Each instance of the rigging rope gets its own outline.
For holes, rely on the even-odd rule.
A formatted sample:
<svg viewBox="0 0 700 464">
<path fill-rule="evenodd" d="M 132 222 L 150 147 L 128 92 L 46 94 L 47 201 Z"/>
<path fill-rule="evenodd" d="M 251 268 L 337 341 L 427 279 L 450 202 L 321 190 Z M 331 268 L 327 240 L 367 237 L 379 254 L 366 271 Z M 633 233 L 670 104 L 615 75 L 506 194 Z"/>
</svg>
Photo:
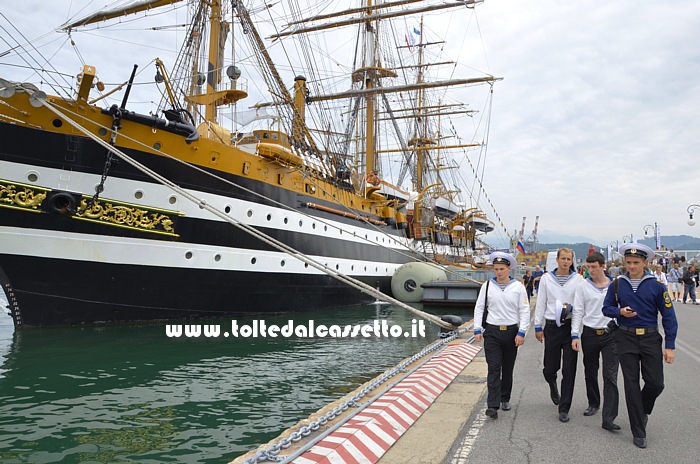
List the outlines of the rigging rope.
<svg viewBox="0 0 700 464">
<path fill-rule="evenodd" d="M 235 219 L 224 212 L 210 205 L 204 200 L 187 191 L 163 176 L 150 169 L 115 147 L 106 142 L 90 132 L 65 114 L 44 98 L 38 98 L 41 104 L 79 131 L 140 171 L 212 214 L 246 232 L 278 250 L 283 252 L 350 286 L 378 299 L 389 302 L 431 322 L 436 325 L 449 329 L 454 327 L 436 316 L 414 308 L 379 291 L 367 284 L 337 271 L 304 255 L 292 247 L 277 240 L 249 225 Z M 31 89 L 25 89 L 31 95 L 35 95 Z"/>
</svg>

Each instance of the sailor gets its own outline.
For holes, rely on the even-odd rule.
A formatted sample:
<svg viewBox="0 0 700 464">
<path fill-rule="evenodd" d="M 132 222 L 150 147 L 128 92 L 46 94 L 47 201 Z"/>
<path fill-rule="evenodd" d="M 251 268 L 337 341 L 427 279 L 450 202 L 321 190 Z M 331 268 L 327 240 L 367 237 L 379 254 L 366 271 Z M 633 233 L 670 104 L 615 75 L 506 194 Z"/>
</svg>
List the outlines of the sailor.
<svg viewBox="0 0 700 464">
<path fill-rule="evenodd" d="M 559 420 L 565 423 L 570 420 L 568 413 L 572 402 L 577 362 L 577 352 L 571 347 L 571 326 L 570 311 L 578 285 L 582 282 L 582 277 L 572 269 L 573 259 L 573 251 L 568 248 L 559 248 L 556 259 L 557 268 L 544 274 L 541 280 L 536 303 L 534 322 L 537 340 L 544 343 L 544 362 L 543 375 L 550 388 L 550 396 L 554 404 L 558 406 Z M 562 368 L 561 397 L 557 387 L 557 373 Z"/>
<path fill-rule="evenodd" d="M 474 313 L 475 342 L 483 341 L 488 370 L 487 384 L 488 390 L 486 415 L 497 420 L 499 406 L 504 412 L 511 409 L 510 403 L 513 380 L 513 373 L 518 347 L 522 345 L 530 323 L 530 309 L 526 290 L 522 283 L 509 276 L 509 271 L 517 265 L 515 258 L 504 252 L 495 252 L 490 255 L 495 277 L 482 284 L 477 300 Z"/>
<path fill-rule="evenodd" d="M 601 406 L 601 399 L 598 378 L 599 361 L 602 355 L 603 396 L 602 428 L 611 431 L 616 431 L 622 428 L 614 422 L 618 414 L 619 398 L 617 379 L 619 364 L 614 333 L 607 326 L 612 320 L 602 314 L 603 302 L 612 279 L 605 274 L 605 258 L 600 252 L 593 252 L 586 257 L 586 265 L 589 275 L 578 288 L 574 299 L 571 332 L 571 345 L 576 352 L 583 351 L 583 360 L 588 407 L 582 415 L 593 416 Z M 579 331 L 582 323 L 584 327 Z"/>
<path fill-rule="evenodd" d="M 673 305 L 664 285 L 658 282 L 653 274 L 644 272 L 648 259 L 654 256 L 654 252 L 649 247 L 639 243 L 631 243 L 621 246 L 620 251 L 624 256 L 627 273 L 617 279 L 617 289 L 614 281 L 608 288 L 603 307 L 603 314 L 608 317 L 616 318 L 619 325 L 616 335 L 617 349 L 625 385 L 624 387 L 627 407 L 634 444 L 641 448 L 647 448 L 646 429 L 648 417 L 652 412 L 656 400 L 664 388 L 663 361 L 671 365 L 675 357 L 674 350 L 678 326 Z M 665 350 L 661 349 L 662 338 L 658 329 L 658 314 L 661 315 L 665 336 Z M 640 390 L 640 363 L 645 386 Z"/>
</svg>

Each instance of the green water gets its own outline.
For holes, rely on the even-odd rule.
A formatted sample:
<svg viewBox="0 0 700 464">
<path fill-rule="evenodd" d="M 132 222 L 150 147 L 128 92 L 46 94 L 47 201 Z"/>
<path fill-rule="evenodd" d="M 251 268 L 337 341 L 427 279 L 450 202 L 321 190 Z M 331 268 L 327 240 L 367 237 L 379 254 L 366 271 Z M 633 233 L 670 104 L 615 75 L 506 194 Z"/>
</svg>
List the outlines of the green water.
<svg viewBox="0 0 700 464">
<path fill-rule="evenodd" d="M 426 338 L 257 338 L 167 338 L 164 324 L 109 327 L 31 329 L 14 333 L 9 318 L 0 313 L 0 461 L 4 463 L 158 463 L 171 462 L 224 463 L 272 439 L 288 427 L 419 350 L 436 338 L 437 328 L 427 325 Z M 264 318 L 268 324 L 284 325 L 290 318 L 300 325 L 312 319 L 318 324 L 356 324 L 384 320 L 410 330 L 414 316 L 396 307 L 368 305 Z M 438 314 L 462 314 L 458 309 L 431 311 Z M 212 321 L 227 329 L 231 321 Z M 238 319 L 241 325 L 251 320 Z"/>
</svg>

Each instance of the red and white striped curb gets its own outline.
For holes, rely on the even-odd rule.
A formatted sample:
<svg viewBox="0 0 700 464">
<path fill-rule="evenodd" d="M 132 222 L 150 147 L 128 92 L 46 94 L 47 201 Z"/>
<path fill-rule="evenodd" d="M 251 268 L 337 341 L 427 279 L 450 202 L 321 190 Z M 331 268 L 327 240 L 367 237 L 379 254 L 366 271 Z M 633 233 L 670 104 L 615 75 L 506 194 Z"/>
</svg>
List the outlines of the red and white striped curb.
<svg viewBox="0 0 700 464">
<path fill-rule="evenodd" d="M 329 464 L 376 463 L 383 455 L 435 400 L 437 397 L 472 360 L 481 349 L 481 347 L 465 343 L 450 345 L 388 391 L 365 409 L 293 461 L 294 464 Z"/>
</svg>

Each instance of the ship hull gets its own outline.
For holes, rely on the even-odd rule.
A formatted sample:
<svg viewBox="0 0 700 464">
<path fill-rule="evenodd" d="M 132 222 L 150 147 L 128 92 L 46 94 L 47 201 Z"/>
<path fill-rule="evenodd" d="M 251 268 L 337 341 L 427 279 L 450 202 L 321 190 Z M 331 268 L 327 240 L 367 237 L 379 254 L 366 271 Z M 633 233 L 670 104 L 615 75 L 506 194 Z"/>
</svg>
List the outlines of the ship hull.
<svg viewBox="0 0 700 464">
<path fill-rule="evenodd" d="M 75 200 L 75 206 L 91 197 L 104 169 L 104 150 L 85 138 L 2 124 L 0 138 L 10 141 L 0 148 L 0 184 L 5 192 L 0 199 L 0 281 L 10 301 L 10 310 L 17 327 L 113 323 L 229 316 L 292 311 L 353 304 L 374 299 L 210 213 L 122 162 L 110 169 L 99 204 L 104 213 L 96 217 L 81 216 L 60 209 L 61 201 Z M 296 250 L 323 265 L 388 293 L 394 269 L 411 259 L 408 241 L 394 225 L 371 224 L 349 217 L 306 207 L 311 202 L 338 209 L 336 203 L 245 177 L 208 169 L 236 186 L 226 185 L 171 159 L 131 150 L 129 154 L 234 219 Z M 125 215 L 164 219 L 159 224 L 140 226 L 124 220 Z M 44 199 L 32 206 L 23 200 L 31 196 Z M 22 202 L 12 192 L 25 192 Z"/>
<path fill-rule="evenodd" d="M 283 274 L 252 272 L 173 268 L 124 264 L 120 265 L 35 257 L 2 255 L 3 268 L 10 271 L 12 289 L 17 307 L 10 306 L 11 313 L 17 324 L 24 327 L 64 325 L 122 323 L 184 319 L 210 318 L 296 311 L 335 306 L 364 300 L 360 292 L 326 275 Z M 389 279 L 385 276 L 359 278 L 385 291 L 389 288 Z"/>
</svg>

